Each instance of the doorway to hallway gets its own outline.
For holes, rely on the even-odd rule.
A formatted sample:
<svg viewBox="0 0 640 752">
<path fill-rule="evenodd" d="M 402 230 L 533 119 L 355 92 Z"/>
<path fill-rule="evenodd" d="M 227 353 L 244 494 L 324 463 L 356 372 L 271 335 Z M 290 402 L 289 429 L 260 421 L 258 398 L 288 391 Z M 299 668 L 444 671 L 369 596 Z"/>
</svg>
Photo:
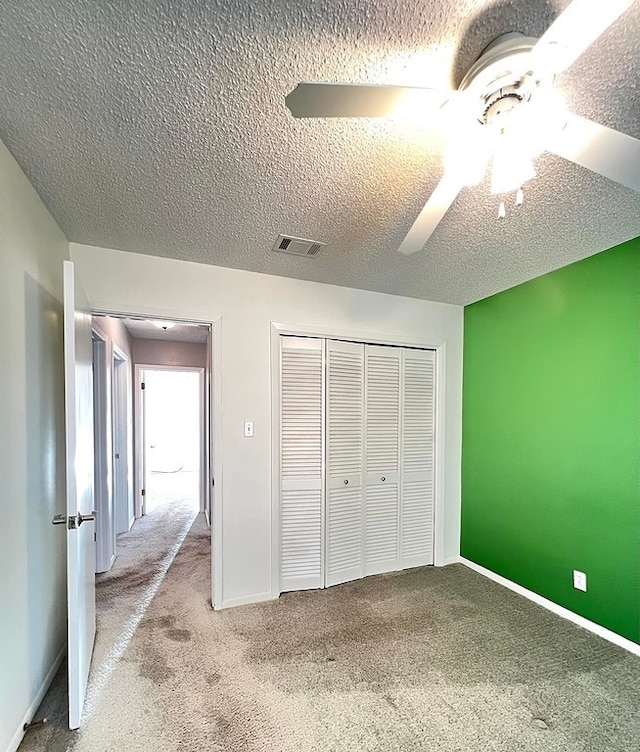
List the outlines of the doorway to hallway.
<svg viewBox="0 0 640 752">
<path fill-rule="evenodd" d="M 140 428 L 141 438 L 139 445 L 142 451 L 143 514 L 148 514 L 159 507 L 179 503 L 192 508 L 195 512 L 204 511 L 203 441 L 203 370 L 195 368 L 146 367 L 139 366 L 141 393 Z"/>
</svg>

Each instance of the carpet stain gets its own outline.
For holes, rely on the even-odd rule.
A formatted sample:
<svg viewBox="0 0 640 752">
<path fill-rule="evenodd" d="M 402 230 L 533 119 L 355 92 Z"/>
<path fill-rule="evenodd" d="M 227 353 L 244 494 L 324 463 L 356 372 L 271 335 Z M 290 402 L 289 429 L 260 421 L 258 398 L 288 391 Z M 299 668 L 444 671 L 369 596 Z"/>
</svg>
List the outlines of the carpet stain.
<svg viewBox="0 0 640 752">
<path fill-rule="evenodd" d="M 173 627 L 176 621 L 176 617 L 171 614 L 155 618 L 149 618 L 142 622 L 141 627 L 152 628 L 160 628 L 165 629 Z"/>
<path fill-rule="evenodd" d="M 166 655 L 159 649 L 154 646 L 148 645 L 138 660 L 138 668 L 139 676 L 143 678 L 148 679 L 156 685 L 160 685 L 164 684 L 173 678 L 176 673 L 175 669 L 170 666 Z"/>
<path fill-rule="evenodd" d="M 384 694 L 386 695 L 383 695 L 384 700 L 395 710 L 397 711 L 399 710 L 398 706 L 391 696 L 387 695 L 389 694 Z"/>
<path fill-rule="evenodd" d="M 187 642 L 191 641 L 192 637 L 191 631 L 184 629 L 165 629 L 165 635 L 170 639 L 177 642 Z"/>
</svg>

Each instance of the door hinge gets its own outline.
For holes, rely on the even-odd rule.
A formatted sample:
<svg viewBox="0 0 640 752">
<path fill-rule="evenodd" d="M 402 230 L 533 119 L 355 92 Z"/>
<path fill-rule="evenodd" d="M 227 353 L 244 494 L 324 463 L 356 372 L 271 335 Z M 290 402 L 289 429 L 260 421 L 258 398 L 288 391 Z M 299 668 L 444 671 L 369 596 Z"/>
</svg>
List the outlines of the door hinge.
<svg viewBox="0 0 640 752">
<path fill-rule="evenodd" d="M 146 382 L 141 382 L 141 389 L 144 390 L 146 388 L 145 383 Z"/>
<path fill-rule="evenodd" d="M 97 535 L 95 531 L 94 534 L 94 542 L 97 542 Z"/>
<path fill-rule="evenodd" d="M 147 495 L 146 494 L 146 493 L 145 489 L 142 489 L 141 494 L 143 496 Z"/>
</svg>

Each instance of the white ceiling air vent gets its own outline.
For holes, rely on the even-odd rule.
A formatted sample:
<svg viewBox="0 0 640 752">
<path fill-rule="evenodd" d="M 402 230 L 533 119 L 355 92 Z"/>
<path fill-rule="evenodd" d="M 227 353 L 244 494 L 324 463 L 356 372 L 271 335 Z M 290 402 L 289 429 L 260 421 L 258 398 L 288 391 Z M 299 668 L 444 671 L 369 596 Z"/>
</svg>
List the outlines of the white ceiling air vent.
<svg viewBox="0 0 640 752">
<path fill-rule="evenodd" d="M 316 257 L 324 246 L 326 246 L 326 243 L 283 235 L 279 235 L 272 249 L 276 252 L 308 257 Z"/>
</svg>

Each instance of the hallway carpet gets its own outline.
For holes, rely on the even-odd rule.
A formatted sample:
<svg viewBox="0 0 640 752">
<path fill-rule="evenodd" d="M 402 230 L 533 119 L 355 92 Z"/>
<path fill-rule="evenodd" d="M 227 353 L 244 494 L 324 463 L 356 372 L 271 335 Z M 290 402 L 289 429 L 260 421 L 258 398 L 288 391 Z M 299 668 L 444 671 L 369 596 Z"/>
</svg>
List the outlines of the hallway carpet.
<svg viewBox="0 0 640 752">
<path fill-rule="evenodd" d="M 92 701 L 85 727 L 75 735 L 50 727 L 46 746 L 27 746 L 23 749 L 72 750 L 76 752 L 197 751 L 238 752 L 630 752 L 640 749 L 640 659 L 570 624 L 458 564 L 441 569 L 425 568 L 367 579 L 321 591 L 286 594 L 276 601 L 218 612 L 210 610 L 209 537 L 201 515 L 196 520 L 123 651 Z M 127 622 L 134 604 L 127 593 L 135 589 L 141 567 L 132 566 L 101 591 L 101 613 L 113 623 Z M 162 556 L 143 552 L 151 570 Z M 117 616 L 124 603 L 129 614 Z M 35 741 L 40 731 L 28 734 Z"/>
</svg>

